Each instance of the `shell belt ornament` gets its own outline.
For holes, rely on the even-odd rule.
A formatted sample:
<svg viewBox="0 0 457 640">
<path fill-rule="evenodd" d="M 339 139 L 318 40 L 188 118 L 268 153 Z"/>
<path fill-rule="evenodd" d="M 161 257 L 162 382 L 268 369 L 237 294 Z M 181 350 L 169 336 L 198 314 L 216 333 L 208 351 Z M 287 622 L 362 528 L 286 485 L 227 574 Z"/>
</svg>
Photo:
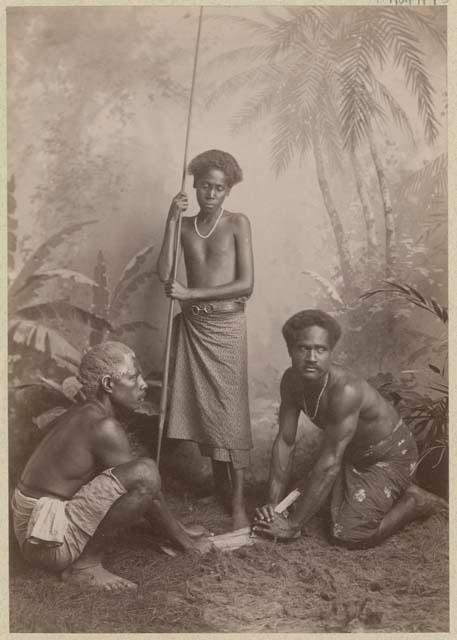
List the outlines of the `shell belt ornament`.
<svg viewBox="0 0 457 640">
<path fill-rule="evenodd" d="M 305 411 L 305 412 L 312 421 L 316 418 L 318 412 L 321 399 L 324 392 L 327 386 L 329 378 L 329 373 L 327 373 L 326 377 L 325 382 L 319 394 L 316 405 L 315 410 L 312 416 L 309 413 L 305 398 L 303 396 L 303 403 Z"/>
<path fill-rule="evenodd" d="M 210 237 L 213 233 L 215 230 L 224 211 L 221 207 L 221 210 L 213 226 L 207 235 L 204 235 L 199 232 L 197 225 L 197 215 L 194 219 L 194 227 L 197 235 L 202 239 L 206 239 Z"/>
</svg>

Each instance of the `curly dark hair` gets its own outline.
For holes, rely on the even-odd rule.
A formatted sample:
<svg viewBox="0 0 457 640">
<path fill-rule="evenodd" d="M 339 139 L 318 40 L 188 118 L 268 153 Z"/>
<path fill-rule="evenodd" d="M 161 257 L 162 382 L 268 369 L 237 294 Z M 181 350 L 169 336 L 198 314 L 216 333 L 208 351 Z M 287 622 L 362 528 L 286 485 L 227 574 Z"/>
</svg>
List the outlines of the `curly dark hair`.
<svg viewBox="0 0 457 640">
<path fill-rule="evenodd" d="M 227 185 L 229 188 L 242 181 L 243 177 L 242 171 L 236 159 L 229 153 L 220 150 L 213 149 L 204 152 L 196 156 L 188 165 L 188 173 L 194 176 L 194 188 L 196 185 L 196 180 L 209 169 L 214 168 L 221 170 L 225 174 Z"/>
<path fill-rule="evenodd" d="M 282 333 L 289 349 L 293 346 L 296 340 L 297 333 L 307 327 L 314 326 L 318 326 L 324 329 L 328 332 L 330 346 L 332 350 L 337 343 L 341 335 L 341 328 L 338 322 L 331 316 L 325 312 L 318 309 L 306 309 L 295 314 L 287 320 L 282 329 Z"/>
</svg>

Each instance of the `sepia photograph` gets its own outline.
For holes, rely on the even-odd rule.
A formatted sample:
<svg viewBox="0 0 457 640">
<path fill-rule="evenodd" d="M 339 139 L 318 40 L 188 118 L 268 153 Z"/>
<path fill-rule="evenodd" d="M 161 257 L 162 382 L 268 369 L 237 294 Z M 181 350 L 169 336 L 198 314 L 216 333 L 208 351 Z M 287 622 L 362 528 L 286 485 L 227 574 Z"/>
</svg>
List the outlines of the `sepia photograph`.
<svg viewBox="0 0 457 640">
<path fill-rule="evenodd" d="M 448 134 L 448 9 L 436 2 L 383 1 L 365 5 L 137 6 L 6 6 L 7 211 L 9 632 L 13 633 L 449 633 Z"/>
</svg>

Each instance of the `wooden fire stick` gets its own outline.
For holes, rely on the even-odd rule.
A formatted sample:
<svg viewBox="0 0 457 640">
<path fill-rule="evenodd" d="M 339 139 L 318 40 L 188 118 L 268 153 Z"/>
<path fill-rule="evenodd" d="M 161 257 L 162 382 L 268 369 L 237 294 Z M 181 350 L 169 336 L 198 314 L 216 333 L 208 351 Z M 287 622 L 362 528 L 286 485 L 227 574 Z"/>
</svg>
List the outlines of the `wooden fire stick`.
<svg viewBox="0 0 457 640">
<path fill-rule="evenodd" d="M 235 531 L 211 537 L 210 540 L 215 547 L 223 551 L 231 551 L 247 545 L 253 545 L 256 539 L 252 532 L 251 527 L 245 527 Z M 301 493 L 296 489 L 295 489 L 285 497 L 274 509 L 275 513 L 281 514 L 297 500 Z"/>
</svg>

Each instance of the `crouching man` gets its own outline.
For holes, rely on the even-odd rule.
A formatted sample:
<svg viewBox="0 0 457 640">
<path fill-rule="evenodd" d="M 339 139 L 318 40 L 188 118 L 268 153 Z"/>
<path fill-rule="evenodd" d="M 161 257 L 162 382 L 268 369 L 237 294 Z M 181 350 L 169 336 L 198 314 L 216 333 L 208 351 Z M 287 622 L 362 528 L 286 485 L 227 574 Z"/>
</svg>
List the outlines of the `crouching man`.
<svg viewBox="0 0 457 640">
<path fill-rule="evenodd" d="M 338 323 L 326 313 L 318 310 L 306 310 L 293 315 L 283 326 L 283 335 L 287 344 L 292 366 L 285 371 L 281 383 L 281 401 L 279 417 L 279 432 L 273 446 L 268 504 L 256 510 L 254 528 L 257 532 L 282 540 L 298 537 L 302 528 L 329 499 L 332 535 L 334 541 L 356 548 L 377 545 L 411 521 L 448 508 L 446 502 L 414 485 L 411 480 L 417 460 L 417 451 L 414 438 L 391 404 L 362 378 L 332 363 L 332 353 L 341 333 Z M 274 507 L 284 497 L 290 477 L 299 415 L 302 410 L 315 425 L 324 431 L 323 441 L 318 457 L 292 514 L 288 518 L 274 513 Z"/>
<path fill-rule="evenodd" d="M 154 526 L 158 526 L 183 550 L 208 551 L 209 545 L 205 539 L 193 540 L 184 528 L 170 513 L 161 494 L 161 482 L 156 464 L 149 458 L 133 458 L 126 433 L 116 418 L 120 411 L 127 409 L 133 410 L 143 399 L 147 387 L 133 351 L 120 342 L 105 342 L 91 349 L 81 360 L 80 377 L 87 400 L 85 404 L 72 408 L 58 418 L 29 460 L 12 498 L 14 529 L 23 557 L 33 564 L 62 572 L 62 578 L 86 586 L 94 586 L 111 590 L 135 588 L 135 584 L 109 572 L 101 566 L 102 552 L 110 536 L 143 516 Z"/>
</svg>

